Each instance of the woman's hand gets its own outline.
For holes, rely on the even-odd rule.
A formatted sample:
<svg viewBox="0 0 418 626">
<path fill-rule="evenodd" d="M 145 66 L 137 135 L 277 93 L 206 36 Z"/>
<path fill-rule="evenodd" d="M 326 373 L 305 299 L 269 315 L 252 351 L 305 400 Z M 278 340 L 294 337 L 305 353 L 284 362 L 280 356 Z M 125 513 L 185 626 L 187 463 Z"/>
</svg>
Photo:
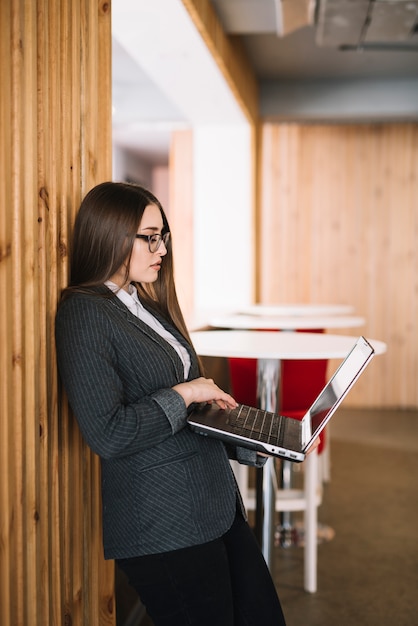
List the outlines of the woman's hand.
<svg viewBox="0 0 418 626">
<path fill-rule="evenodd" d="M 203 377 L 199 377 L 191 381 L 179 384 L 174 386 L 173 389 L 183 397 L 187 407 L 194 402 L 198 403 L 202 402 L 206 402 L 210 403 L 215 402 L 222 409 L 237 407 L 237 403 L 232 396 L 221 389 L 214 383 L 213 379 L 208 379 Z"/>
</svg>

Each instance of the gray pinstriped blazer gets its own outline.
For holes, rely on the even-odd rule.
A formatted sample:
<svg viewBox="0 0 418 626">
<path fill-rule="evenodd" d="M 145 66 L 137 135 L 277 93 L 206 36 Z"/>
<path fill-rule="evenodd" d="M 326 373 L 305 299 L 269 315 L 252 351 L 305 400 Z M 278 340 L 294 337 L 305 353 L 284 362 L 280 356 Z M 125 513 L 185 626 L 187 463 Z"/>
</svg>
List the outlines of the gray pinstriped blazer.
<svg viewBox="0 0 418 626">
<path fill-rule="evenodd" d="M 61 304 L 56 317 L 56 341 L 59 372 L 71 406 L 87 445 L 101 457 L 103 514 L 103 544 L 106 558 L 124 558 L 168 551 L 210 541 L 222 535 L 231 525 L 235 514 L 238 491 L 225 447 L 221 442 L 194 434 L 186 426 L 187 411 L 183 399 L 170 387 L 184 381 L 183 365 L 175 350 L 159 335 L 130 312 L 117 297 L 103 298 L 97 293 L 72 295 Z M 191 357 L 190 380 L 199 375 L 196 354 L 180 334 L 163 319 L 155 316 L 189 350 Z M 253 452 L 238 447 L 231 454 L 246 464 L 262 465 Z"/>
</svg>

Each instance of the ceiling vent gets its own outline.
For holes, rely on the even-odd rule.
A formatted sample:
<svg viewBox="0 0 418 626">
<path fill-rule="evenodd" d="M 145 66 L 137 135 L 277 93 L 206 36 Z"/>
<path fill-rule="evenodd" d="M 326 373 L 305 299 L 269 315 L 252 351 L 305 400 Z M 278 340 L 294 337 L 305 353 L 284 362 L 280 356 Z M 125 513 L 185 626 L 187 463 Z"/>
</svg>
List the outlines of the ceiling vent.
<svg viewBox="0 0 418 626">
<path fill-rule="evenodd" d="M 226 33 L 238 35 L 252 35 L 270 33 L 283 37 L 305 26 L 314 26 L 316 46 L 330 47 L 349 50 L 356 49 L 418 51 L 418 0 L 211 0 Z"/>
<path fill-rule="evenodd" d="M 320 46 L 336 47 L 342 49 L 381 49 L 418 50 L 417 34 L 418 14 L 418 0 L 318 0 L 316 4 L 316 43 Z"/>
<path fill-rule="evenodd" d="M 316 0 L 211 0 L 214 8 L 226 32 L 230 34 L 248 35 L 272 33 L 281 37 L 304 26 L 313 24 L 314 15 L 316 4 Z"/>
</svg>

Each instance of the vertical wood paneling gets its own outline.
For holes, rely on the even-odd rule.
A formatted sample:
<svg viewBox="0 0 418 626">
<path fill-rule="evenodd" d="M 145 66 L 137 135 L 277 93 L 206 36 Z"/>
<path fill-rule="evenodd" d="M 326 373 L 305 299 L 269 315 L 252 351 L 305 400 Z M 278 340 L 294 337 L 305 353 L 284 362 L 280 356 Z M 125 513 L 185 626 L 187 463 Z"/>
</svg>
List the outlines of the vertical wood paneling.
<svg viewBox="0 0 418 626">
<path fill-rule="evenodd" d="M 169 191 L 169 213 L 168 217 L 173 238 L 174 267 L 177 293 L 179 301 L 186 318 L 193 312 L 194 255 L 193 244 L 194 246 L 193 191 L 193 130 L 173 131 L 171 138 L 169 165 L 170 174 Z"/>
<path fill-rule="evenodd" d="M 113 563 L 103 561 L 101 539 L 100 473 L 98 460 L 84 444 L 58 384 L 54 343 L 54 318 L 60 291 L 68 279 L 68 236 L 82 196 L 95 184 L 111 177 L 111 58 L 110 3 L 97 0 L 77 0 L 68 4 L 51 0 L 6 0 L 0 3 L 0 60 L 2 88 L 0 94 L 0 333 L 0 413 L 0 564 L 0 623 L 4 626 L 28 626 L 114 624 Z"/>
<path fill-rule="evenodd" d="M 356 312 L 366 318 L 366 327 L 359 329 L 345 329 L 348 334 L 362 333 L 388 343 L 388 355 L 377 358 L 355 387 L 347 400 L 351 405 L 414 408 L 418 407 L 418 270 L 418 124 L 408 124 L 315 126 L 264 124 L 262 135 L 260 225 L 259 270 L 259 300 L 264 303 L 285 302 L 345 303 L 354 305 Z"/>
<path fill-rule="evenodd" d="M 9 421 L 12 417 L 11 405 L 13 394 L 11 379 L 12 366 L 11 309 L 7 294 L 11 292 L 12 260 L 12 213 L 4 209 L 11 206 L 12 187 L 2 182 L 0 186 L 0 287 L 1 291 L 0 304 L 0 334 L 1 338 L 0 357 L 0 473 L 2 477 L 0 481 L 0 613 L 5 624 L 11 624 L 14 611 L 11 601 L 13 591 L 11 583 L 10 570 L 14 547 L 12 543 L 12 527 L 14 492 L 13 473 L 11 469 L 14 457 L 13 452 L 12 429 Z M 10 152 L 11 140 L 11 62 L 6 67 L 1 67 L 0 126 L 0 180 L 11 180 L 11 156 Z M 0 35 L 4 33 L 4 24 L 11 25 L 10 6 L 6 3 L 0 3 Z M 10 37 L 0 36 L 0 57 L 11 61 Z"/>
</svg>

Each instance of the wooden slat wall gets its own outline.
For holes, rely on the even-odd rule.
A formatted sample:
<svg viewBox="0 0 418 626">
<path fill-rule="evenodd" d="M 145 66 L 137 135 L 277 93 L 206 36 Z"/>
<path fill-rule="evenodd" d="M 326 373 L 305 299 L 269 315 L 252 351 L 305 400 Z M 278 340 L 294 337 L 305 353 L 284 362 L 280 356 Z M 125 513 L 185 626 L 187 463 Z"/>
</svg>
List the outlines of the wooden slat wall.
<svg viewBox="0 0 418 626">
<path fill-rule="evenodd" d="M 178 130 L 172 132 L 169 159 L 169 207 L 168 218 L 173 238 L 174 267 L 177 293 L 181 307 L 186 319 L 190 318 L 193 312 L 194 278 L 193 246 L 194 240 L 192 235 L 194 231 L 193 204 L 193 130 Z M 189 235 L 186 239 L 184 233 Z"/>
<path fill-rule="evenodd" d="M 110 3 L 97 0 L 74 0 L 68 3 L 51 0 L 2 0 L 0 4 L 0 56 L 1 78 L 0 105 L 0 331 L 1 335 L 0 358 L 0 620 L 1 626 L 114 625 L 113 564 L 103 561 L 101 542 L 98 460 L 84 446 L 58 386 L 54 349 L 54 317 L 59 294 L 67 279 L 68 234 L 81 198 L 94 184 L 111 177 L 111 58 Z"/>
<path fill-rule="evenodd" d="M 341 331 L 353 335 L 361 333 L 388 343 L 388 354 L 376 358 L 345 402 L 353 406 L 418 408 L 418 123 L 402 124 L 334 126 L 283 125 L 266 123 L 263 127 L 260 167 L 261 195 L 259 218 L 259 237 L 258 300 L 263 303 L 288 302 L 342 303 L 354 305 L 356 312 L 366 318 L 366 327 Z"/>
</svg>

